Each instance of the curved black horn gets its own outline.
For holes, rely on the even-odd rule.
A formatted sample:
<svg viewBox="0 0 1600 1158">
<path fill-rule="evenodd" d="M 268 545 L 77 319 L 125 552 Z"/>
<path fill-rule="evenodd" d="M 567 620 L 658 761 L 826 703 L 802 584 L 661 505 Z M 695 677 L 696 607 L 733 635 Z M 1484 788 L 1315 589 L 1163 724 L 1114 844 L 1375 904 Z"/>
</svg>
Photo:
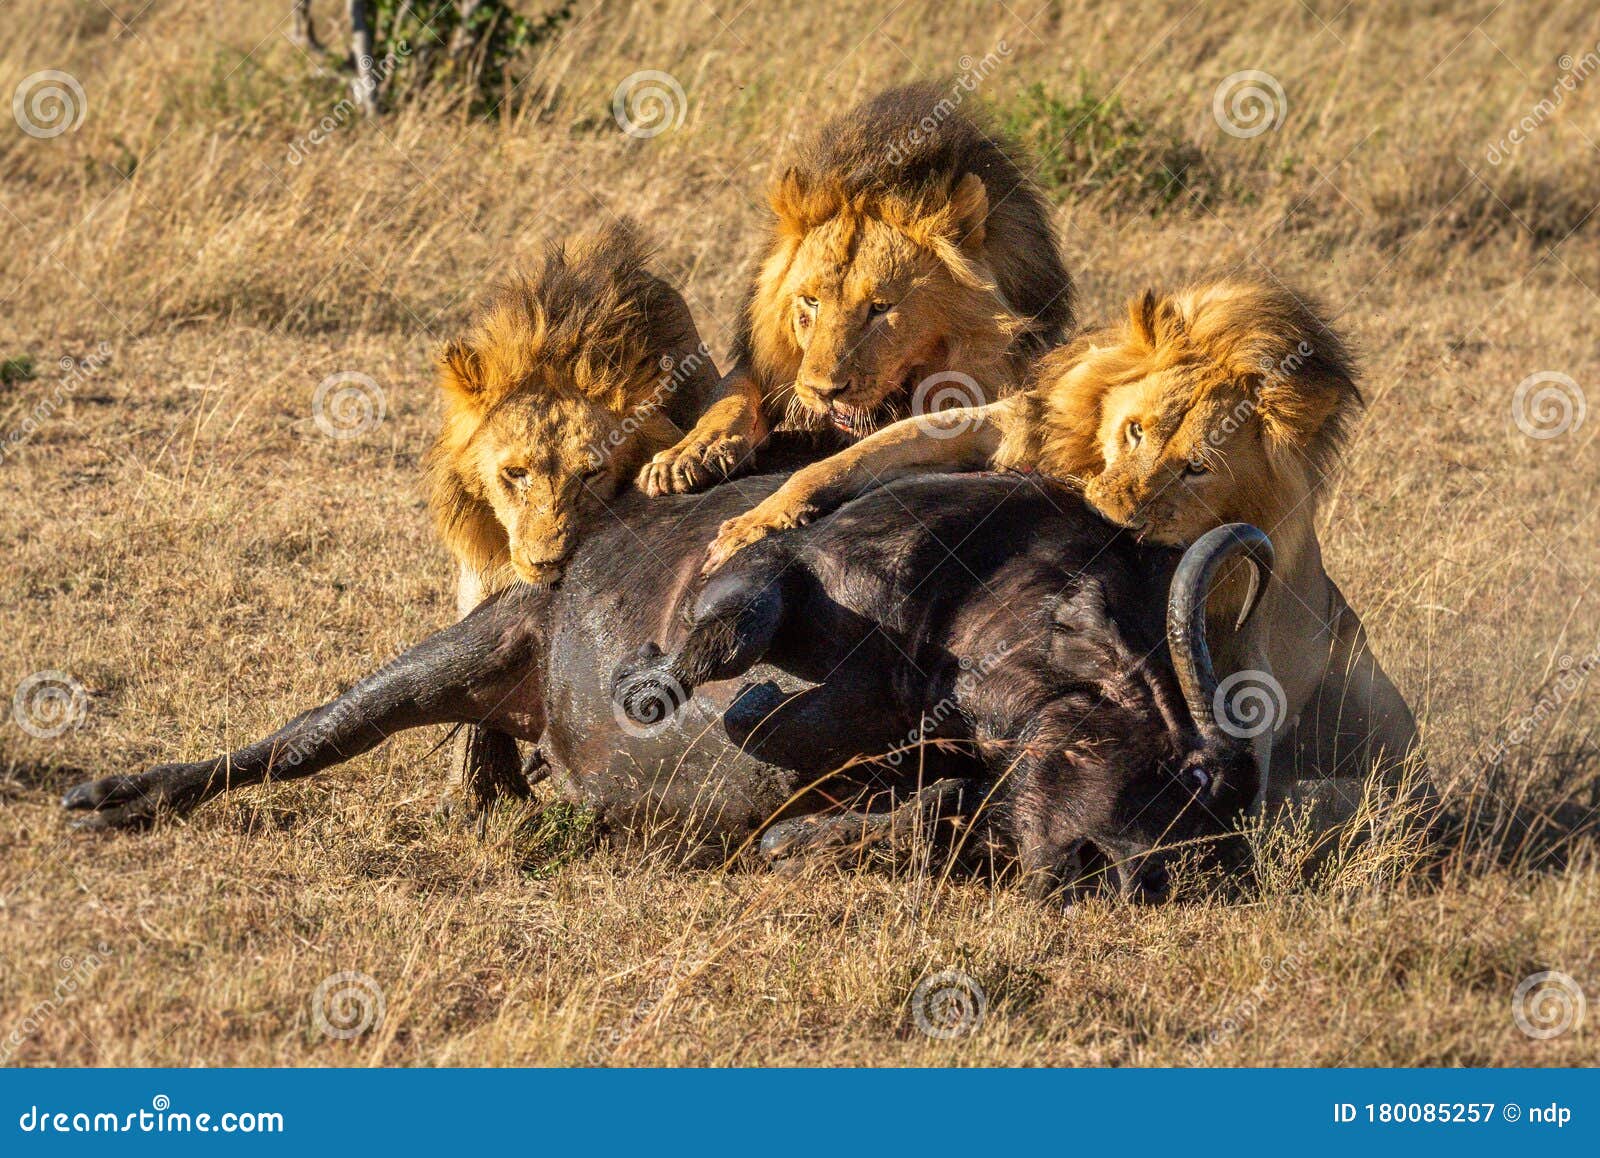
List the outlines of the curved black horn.
<svg viewBox="0 0 1600 1158">
<path fill-rule="evenodd" d="M 1251 584 L 1236 626 L 1242 628 L 1258 606 L 1273 570 L 1274 552 L 1267 533 L 1247 523 L 1229 523 L 1207 532 L 1185 551 L 1170 585 L 1167 631 L 1172 660 L 1193 724 L 1202 735 L 1212 737 L 1219 731 L 1213 704 L 1217 682 L 1206 638 L 1206 605 L 1211 586 L 1221 566 L 1242 552 L 1251 564 Z"/>
</svg>

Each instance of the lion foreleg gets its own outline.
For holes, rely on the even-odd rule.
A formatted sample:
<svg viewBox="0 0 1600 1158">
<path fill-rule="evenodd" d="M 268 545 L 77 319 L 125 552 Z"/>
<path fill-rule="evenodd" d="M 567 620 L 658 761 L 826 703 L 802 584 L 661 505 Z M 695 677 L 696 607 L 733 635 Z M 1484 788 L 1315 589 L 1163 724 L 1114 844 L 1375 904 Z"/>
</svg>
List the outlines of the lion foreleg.
<svg viewBox="0 0 1600 1158">
<path fill-rule="evenodd" d="M 750 511 L 724 522 L 707 555 L 704 571 L 709 574 L 721 567 L 736 552 L 776 531 L 804 525 L 820 514 L 900 478 L 927 473 L 956 473 L 990 466 L 1000 448 L 1013 408 L 1007 401 L 982 407 L 954 409 L 902 420 L 833 455 L 796 472 L 783 486 Z"/>
<path fill-rule="evenodd" d="M 639 473 L 638 485 L 652 496 L 698 491 L 718 481 L 736 476 L 748 463 L 750 456 L 772 427 L 759 387 L 747 368 L 737 365 L 717 387 L 715 400 L 702 412 L 691 432 L 674 445 L 656 454 Z"/>
</svg>

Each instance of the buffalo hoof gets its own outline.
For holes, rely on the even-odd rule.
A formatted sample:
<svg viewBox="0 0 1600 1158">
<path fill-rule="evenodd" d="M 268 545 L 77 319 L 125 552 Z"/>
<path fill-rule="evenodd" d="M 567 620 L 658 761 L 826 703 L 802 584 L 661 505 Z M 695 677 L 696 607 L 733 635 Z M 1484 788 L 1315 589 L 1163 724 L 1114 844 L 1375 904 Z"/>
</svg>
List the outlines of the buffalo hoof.
<svg viewBox="0 0 1600 1158">
<path fill-rule="evenodd" d="M 967 783 L 958 779 L 940 780 L 913 794 L 906 802 L 891 810 L 877 813 L 847 812 L 836 814 L 812 814 L 778 822 L 767 829 L 758 845 L 763 859 L 776 863 L 804 857 L 825 856 L 841 863 L 871 851 L 892 856 L 912 852 L 919 838 L 930 835 L 941 820 L 950 820 L 960 814 Z"/>
<path fill-rule="evenodd" d="M 163 813 L 184 813 L 211 794 L 214 770 L 211 764 L 174 764 L 158 766 L 138 775 L 117 775 L 76 785 L 63 796 L 62 805 L 67 810 L 89 814 L 73 822 L 74 829 L 86 831 L 141 828 L 149 826 Z"/>
</svg>

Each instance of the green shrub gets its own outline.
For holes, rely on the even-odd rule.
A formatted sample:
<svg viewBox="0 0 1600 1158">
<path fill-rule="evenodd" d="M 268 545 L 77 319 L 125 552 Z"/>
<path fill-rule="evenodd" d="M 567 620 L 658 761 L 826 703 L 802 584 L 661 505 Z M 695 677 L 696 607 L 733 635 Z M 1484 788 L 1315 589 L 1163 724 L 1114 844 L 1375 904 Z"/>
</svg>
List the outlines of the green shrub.
<svg viewBox="0 0 1600 1158">
<path fill-rule="evenodd" d="M 1200 148 L 1174 131 L 1128 109 L 1114 92 L 1102 94 L 1089 74 L 1080 74 L 1074 90 L 1063 94 L 1038 81 L 996 107 L 996 125 L 1023 145 L 1039 163 L 1035 178 L 1049 193 L 1062 200 L 1096 195 L 1156 212 L 1175 205 L 1209 201 L 1217 185 Z"/>
<path fill-rule="evenodd" d="M 526 18 L 502 0 L 484 0 L 474 5 L 448 0 L 374 0 L 371 12 L 375 61 L 383 62 L 392 53 L 393 65 L 383 72 L 381 96 L 391 101 L 404 100 L 423 92 L 443 90 L 465 96 L 474 112 L 482 114 L 491 111 L 518 80 L 516 70 L 531 50 L 554 39 L 572 16 L 576 0 L 563 0 L 539 18 Z"/>
</svg>

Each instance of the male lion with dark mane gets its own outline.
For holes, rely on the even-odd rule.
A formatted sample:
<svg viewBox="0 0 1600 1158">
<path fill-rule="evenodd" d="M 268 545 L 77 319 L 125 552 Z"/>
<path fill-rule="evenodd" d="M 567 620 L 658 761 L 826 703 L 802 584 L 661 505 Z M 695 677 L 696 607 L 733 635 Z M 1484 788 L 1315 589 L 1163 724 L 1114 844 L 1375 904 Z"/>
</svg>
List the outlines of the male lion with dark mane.
<svg viewBox="0 0 1600 1158">
<path fill-rule="evenodd" d="M 846 499 L 910 473 L 1001 468 L 1076 480 L 1102 514 L 1148 541 L 1182 547 L 1224 522 L 1249 522 L 1269 532 L 1279 560 L 1252 632 L 1235 634 L 1232 627 L 1248 596 L 1241 575 L 1223 583 L 1208 606 L 1208 626 L 1223 674 L 1250 673 L 1231 685 L 1255 696 L 1268 722 L 1241 721 L 1271 737 L 1273 772 L 1268 799 L 1284 794 L 1297 778 L 1397 772 L 1417 741 L 1414 716 L 1369 649 L 1362 623 L 1324 569 L 1314 525 L 1315 511 L 1350 425 L 1363 404 L 1346 344 L 1297 293 L 1264 282 L 1225 278 L 1164 296 L 1150 290 L 1130 303 L 1124 324 L 1083 335 L 1040 360 L 1028 389 L 996 404 L 907 419 L 801 471 L 754 510 L 726 522 L 706 561 L 708 571 L 771 531 L 802 524 Z M 1250 691 L 1253 675 L 1271 676 Z"/>
<path fill-rule="evenodd" d="M 437 530 L 458 562 L 457 603 L 461 616 L 516 579 L 535 584 L 557 581 L 582 529 L 657 451 L 676 443 L 693 424 L 717 380 L 717 371 L 680 293 L 649 269 L 649 253 L 633 224 L 623 221 L 567 244 L 551 246 L 534 276 L 516 279 L 496 292 L 465 337 L 445 343 L 438 356 L 439 383 L 444 398 L 445 422 L 425 462 Z M 457 750 L 456 761 L 465 777 L 515 789 L 515 742 L 494 732 L 472 731 Z"/>
<path fill-rule="evenodd" d="M 749 292 L 731 371 L 689 437 L 656 455 L 639 480 L 650 494 L 693 492 L 737 471 L 757 444 L 774 428 L 833 431 L 833 445 L 845 445 L 892 421 L 952 397 L 972 406 L 1001 397 L 1020 387 L 1032 358 L 1062 339 L 1071 321 L 1071 281 L 1061 261 L 1048 206 L 1019 163 L 1013 145 L 988 132 L 937 85 L 923 84 L 889 90 L 822 126 L 806 139 L 769 193 L 774 222 L 764 257 Z"/>
</svg>

